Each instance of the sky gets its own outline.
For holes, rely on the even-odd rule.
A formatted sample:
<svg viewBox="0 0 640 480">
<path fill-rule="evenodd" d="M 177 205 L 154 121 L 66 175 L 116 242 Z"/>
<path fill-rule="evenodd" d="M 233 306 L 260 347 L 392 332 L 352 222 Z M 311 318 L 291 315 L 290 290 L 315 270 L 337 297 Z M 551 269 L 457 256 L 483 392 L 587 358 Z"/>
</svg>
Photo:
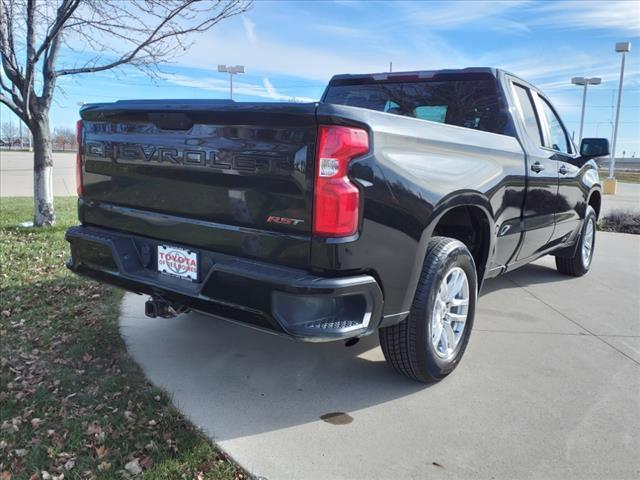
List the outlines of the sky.
<svg viewBox="0 0 640 480">
<path fill-rule="evenodd" d="M 573 76 L 602 77 L 602 85 L 589 87 L 583 137 L 612 137 L 620 70 L 621 54 L 615 52 L 615 42 L 632 41 L 632 52 L 627 55 L 617 154 L 640 156 L 640 1 L 564 1 L 550 2 L 522 1 L 380 2 L 368 0 L 298 1 L 255 0 L 253 8 L 245 14 L 225 21 L 208 32 L 193 37 L 193 45 L 170 63 L 162 66 L 158 78 L 153 79 L 132 68 L 62 78 L 50 116 L 52 126 L 73 127 L 78 116 L 78 104 L 137 98 L 229 98 L 229 75 L 217 72 L 217 64 L 244 65 L 247 73 L 234 77 L 234 101 L 318 101 L 331 75 L 343 73 L 367 73 L 388 71 L 390 61 L 394 71 L 490 66 L 507 69 L 539 87 L 550 97 L 570 131 L 578 135 L 583 88 L 570 84 Z M 4 123 L 11 115 L 4 106 L 0 112 Z M 73 63 L 73 52 L 67 51 L 61 57 Z"/>
</svg>

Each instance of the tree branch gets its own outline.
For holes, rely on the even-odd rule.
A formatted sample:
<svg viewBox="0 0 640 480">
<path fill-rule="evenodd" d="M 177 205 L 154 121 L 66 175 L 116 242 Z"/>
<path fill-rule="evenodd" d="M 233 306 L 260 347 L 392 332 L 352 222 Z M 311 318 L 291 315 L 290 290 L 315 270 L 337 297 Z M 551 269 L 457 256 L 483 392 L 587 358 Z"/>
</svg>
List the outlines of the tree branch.
<svg viewBox="0 0 640 480">
<path fill-rule="evenodd" d="M 189 47 L 185 39 L 189 34 L 206 31 L 224 19 L 248 11 L 253 0 L 129 0 L 125 2 L 119 0 L 0 0 L 0 55 L 4 74 L 0 80 L 0 91 L 4 91 L 3 98 L 21 113 L 21 117 L 30 121 L 50 108 L 56 86 L 58 76 L 105 71 L 129 64 L 153 75 L 159 64 Z M 96 55 L 82 66 L 56 67 L 61 41 L 83 53 L 92 52 Z M 41 68 L 41 91 L 39 97 L 35 90 L 37 68 Z M 43 26 L 42 40 L 38 41 L 39 24 Z M 49 8 L 52 1 L 59 3 L 57 9 Z M 18 57 L 24 60 L 24 70 L 19 66 Z"/>
<path fill-rule="evenodd" d="M 155 16 L 161 19 L 155 28 L 139 28 L 137 32 L 148 33 L 144 39 L 137 42 L 137 46 L 132 50 L 121 55 L 117 60 L 101 65 L 86 65 L 82 67 L 62 69 L 57 71 L 55 75 L 60 76 L 98 72 L 112 69 L 125 64 L 136 63 L 140 65 L 149 64 L 156 64 L 169 54 L 169 49 L 165 48 L 159 51 L 154 49 L 162 49 L 165 41 L 171 39 L 175 40 L 180 44 L 181 38 L 191 33 L 202 32 L 207 30 L 225 18 L 245 12 L 250 8 L 252 2 L 241 0 L 231 0 L 224 4 L 223 8 L 216 16 L 207 18 L 194 26 L 180 28 L 173 21 L 179 19 L 191 19 L 183 15 L 189 13 L 191 8 L 201 0 L 183 0 L 177 7 L 161 15 L 153 10 L 153 5 L 165 5 L 161 3 L 147 2 L 151 5 L 146 13 Z M 101 30 L 101 26 L 96 24 L 94 28 Z M 110 35 L 118 35 L 111 30 Z M 143 58 L 140 53 L 147 53 Z M 166 6 L 171 4 L 167 1 Z M 167 27 L 166 31 L 162 30 Z"/>
<path fill-rule="evenodd" d="M 0 42 L 0 53 L 3 69 L 8 79 L 21 90 L 24 81 L 19 71 L 14 49 L 13 34 L 12 12 L 9 11 L 4 0 L 2 0 L 2 10 L 0 13 Z"/>
<path fill-rule="evenodd" d="M 22 97 L 24 101 L 25 116 L 30 117 L 30 97 L 33 90 L 33 77 L 35 69 L 35 4 L 36 0 L 27 0 L 27 30 L 26 47 L 25 72 L 23 85 L 21 89 Z"/>
<path fill-rule="evenodd" d="M 0 103 L 4 104 L 26 124 L 28 125 L 27 119 L 25 118 L 23 110 L 16 105 L 11 99 L 4 94 L 0 92 Z"/>
<path fill-rule="evenodd" d="M 43 86 L 41 100 L 43 106 L 47 109 L 49 108 L 55 87 L 56 79 L 55 64 L 60 42 L 60 34 L 59 34 L 52 38 L 49 49 L 46 51 L 42 69 L 43 79 Z"/>
<path fill-rule="evenodd" d="M 168 23 L 174 18 L 183 10 L 190 6 L 192 0 L 182 5 L 177 8 L 166 17 L 160 23 L 151 33 L 144 42 L 140 44 L 132 51 L 124 55 L 119 60 L 100 66 L 88 67 L 62 70 L 55 73 L 59 76 L 102 71 L 111 69 L 123 64 L 128 63 L 135 58 L 137 54 L 145 48 L 158 41 L 161 39 L 154 39 L 155 35 Z"/>
<path fill-rule="evenodd" d="M 66 23 L 74 13 L 82 0 L 65 0 L 58 9 L 54 24 L 48 29 L 47 34 L 43 40 L 35 55 L 35 61 L 37 62 L 42 55 L 47 51 L 54 40 L 61 32 L 63 28 L 66 28 Z"/>
</svg>

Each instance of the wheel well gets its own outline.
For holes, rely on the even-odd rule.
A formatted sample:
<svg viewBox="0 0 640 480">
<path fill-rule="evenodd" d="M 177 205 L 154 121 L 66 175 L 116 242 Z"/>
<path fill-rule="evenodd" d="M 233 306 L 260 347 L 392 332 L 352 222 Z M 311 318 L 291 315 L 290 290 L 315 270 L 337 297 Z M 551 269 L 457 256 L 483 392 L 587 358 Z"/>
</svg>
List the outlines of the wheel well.
<svg viewBox="0 0 640 480">
<path fill-rule="evenodd" d="M 596 191 L 594 191 L 591 195 L 588 202 L 588 205 L 592 207 L 594 210 L 596 214 L 596 218 L 599 218 L 600 214 L 601 204 L 601 196 L 600 192 Z"/>
<path fill-rule="evenodd" d="M 460 206 L 447 211 L 443 217 L 439 220 L 434 230 L 433 235 L 454 238 L 465 244 L 473 256 L 477 272 L 479 285 L 484 277 L 489 251 L 490 241 L 490 227 L 487 217 L 481 208 L 470 206 Z"/>
</svg>

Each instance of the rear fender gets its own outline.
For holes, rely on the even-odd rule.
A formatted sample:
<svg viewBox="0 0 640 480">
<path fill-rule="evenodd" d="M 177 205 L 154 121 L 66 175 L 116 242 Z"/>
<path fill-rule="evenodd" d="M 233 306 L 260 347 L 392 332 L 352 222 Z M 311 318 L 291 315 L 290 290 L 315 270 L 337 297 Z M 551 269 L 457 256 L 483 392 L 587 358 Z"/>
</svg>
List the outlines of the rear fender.
<svg viewBox="0 0 640 480">
<path fill-rule="evenodd" d="M 404 311 L 408 311 L 411 307 L 415 293 L 423 267 L 424 260 L 426 256 L 428 245 L 440 220 L 446 213 L 454 208 L 462 206 L 470 206 L 480 208 L 485 214 L 490 225 L 494 225 L 493 214 L 493 209 L 486 196 L 476 191 L 463 191 L 461 192 L 455 192 L 443 198 L 435 207 L 428 221 L 427 227 L 423 230 L 416 253 L 416 261 L 411 272 L 407 290 L 402 304 Z M 494 249 L 496 234 L 492 227 L 489 236 L 490 240 L 489 251 L 487 262 L 489 266 Z M 483 279 L 479 279 L 478 288 L 480 288 Z"/>
</svg>

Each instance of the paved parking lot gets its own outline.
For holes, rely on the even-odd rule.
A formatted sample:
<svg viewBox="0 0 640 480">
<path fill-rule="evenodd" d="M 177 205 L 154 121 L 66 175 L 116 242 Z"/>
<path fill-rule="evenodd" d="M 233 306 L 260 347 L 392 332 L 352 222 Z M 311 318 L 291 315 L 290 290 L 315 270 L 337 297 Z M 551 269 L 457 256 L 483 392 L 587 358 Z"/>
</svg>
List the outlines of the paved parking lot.
<svg viewBox="0 0 640 480">
<path fill-rule="evenodd" d="M 0 188 L 1 196 L 33 196 L 33 154 L 29 152 L 20 152 L 0 150 Z M 75 153 L 54 153 L 54 165 L 53 186 L 54 196 L 76 196 L 75 164 L 76 158 Z"/>
<path fill-rule="evenodd" d="M 0 196 L 33 196 L 32 154 L 28 152 L 12 152 L 0 149 Z M 75 153 L 54 153 L 54 176 L 53 180 L 54 196 L 76 196 L 75 164 Z M 603 214 L 613 209 L 640 210 L 640 184 L 619 183 L 617 196 L 604 196 L 603 207 Z"/>
<path fill-rule="evenodd" d="M 626 183 L 618 182 L 616 195 L 603 195 L 602 210 L 601 214 L 605 215 L 613 210 L 636 211 L 640 211 L 640 184 Z"/>
<path fill-rule="evenodd" d="M 640 236 L 599 233 L 592 272 L 579 280 L 557 274 L 549 257 L 498 279 L 488 281 L 480 299 L 475 329 L 461 366 L 443 382 L 425 387 L 395 374 L 385 364 L 375 336 L 346 349 L 342 344 L 302 344 L 197 314 L 184 315 L 172 320 L 143 317 L 143 297 L 127 295 L 123 308 L 121 331 L 131 352 L 153 382 L 168 391 L 179 408 L 249 471 L 269 479 L 330 479 L 451 478 L 628 479 L 640 477 L 640 241 Z M 320 418 L 330 413 L 345 413 L 328 422 Z"/>
</svg>

